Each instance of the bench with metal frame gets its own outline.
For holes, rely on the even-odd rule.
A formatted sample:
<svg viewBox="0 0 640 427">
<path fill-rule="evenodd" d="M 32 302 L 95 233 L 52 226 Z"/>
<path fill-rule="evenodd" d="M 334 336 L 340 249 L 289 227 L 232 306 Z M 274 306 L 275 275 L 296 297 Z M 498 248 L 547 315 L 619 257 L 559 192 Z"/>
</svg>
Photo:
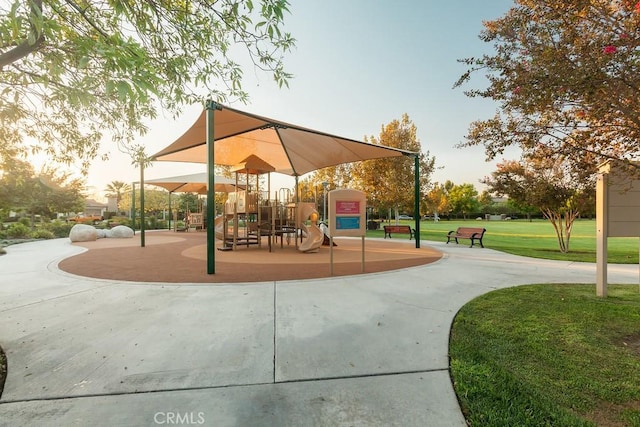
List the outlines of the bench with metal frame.
<svg viewBox="0 0 640 427">
<path fill-rule="evenodd" d="M 482 240 L 486 229 L 482 228 L 459 227 L 456 231 L 450 231 L 447 236 L 447 245 L 453 238 L 458 245 L 458 238 L 471 239 L 471 246 L 472 248 L 477 240 L 482 248 L 484 248 Z"/>
<path fill-rule="evenodd" d="M 384 225 L 384 237 L 386 240 L 387 236 L 390 238 L 392 233 L 397 234 L 409 234 L 411 241 L 415 236 L 415 229 L 413 229 L 407 225 Z"/>
</svg>

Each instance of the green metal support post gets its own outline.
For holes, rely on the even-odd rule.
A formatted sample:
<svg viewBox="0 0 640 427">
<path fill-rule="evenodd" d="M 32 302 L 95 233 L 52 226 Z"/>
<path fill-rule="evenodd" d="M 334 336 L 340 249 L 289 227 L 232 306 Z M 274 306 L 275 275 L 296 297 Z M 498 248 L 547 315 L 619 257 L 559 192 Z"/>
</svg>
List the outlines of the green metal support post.
<svg viewBox="0 0 640 427">
<path fill-rule="evenodd" d="M 169 191 L 168 204 L 168 213 L 169 217 L 168 222 L 168 230 L 171 230 L 172 214 L 171 199 L 172 193 L 173 192 Z"/>
<path fill-rule="evenodd" d="M 141 242 L 141 247 L 145 247 L 145 226 L 144 203 L 144 161 L 141 157 L 139 167 L 140 165 L 140 211 L 141 209 L 140 218 Z"/>
<path fill-rule="evenodd" d="M 135 236 L 135 229 L 136 231 L 135 224 L 136 215 L 135 198 L 135 182 L 133 182 L 132 185 L 132 192 L 131 213 L 131 220 L 132 228 Z"/>
<path fill-rule="evenodd" d="M 420 189 L 419 168 L 420 164 L 419 160 L 419 156 L 417 153 L 414 158 L 414 175 L 415 179 L 414 200 L 414 209 L 415 231 L 415 242 L 416 248 L 420 248 Z"/>
<path fill-rule="evenodd" d="M 215 138 L 214 127 L 214 111 L 222 109 L 214 100 L 207 100 L 206 105 L 207 114 L 206 117 L 206 129 L 207 163 L 208 182 L 207 193 L 206 223 L 207 231 L 207 274 L 215 274 L 215 231 L 214 227 L 215 205 L 215 168 L 214 145 Z"/>
</svg>

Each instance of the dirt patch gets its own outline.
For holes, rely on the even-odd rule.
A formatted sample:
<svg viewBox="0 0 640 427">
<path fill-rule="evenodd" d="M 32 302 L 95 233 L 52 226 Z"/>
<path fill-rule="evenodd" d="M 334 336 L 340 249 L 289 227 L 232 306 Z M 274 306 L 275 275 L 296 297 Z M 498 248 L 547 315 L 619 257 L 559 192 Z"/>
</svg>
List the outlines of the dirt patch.
<svg viewBox="0 0 640 427">
<path fill-rule="evenodd" d="M 600 427 L 628 427 L 629 424 L 621 420 L 623 412 L 629 410 L 636 411 L 640 410 L 640 401 L 630 402 L 620 404 L 615 404 L 607 402 L 601 402 L 595 410 L 590 413 L 586 414 L 585 418 Z"/>
<path fill-rule="evenodd" d="M 633 334 L 622 339 L 622 346 L 632 351 L 636 356 L 640 357 L 640 332 L 636 332 L 638 333 Z"/>
</svg>

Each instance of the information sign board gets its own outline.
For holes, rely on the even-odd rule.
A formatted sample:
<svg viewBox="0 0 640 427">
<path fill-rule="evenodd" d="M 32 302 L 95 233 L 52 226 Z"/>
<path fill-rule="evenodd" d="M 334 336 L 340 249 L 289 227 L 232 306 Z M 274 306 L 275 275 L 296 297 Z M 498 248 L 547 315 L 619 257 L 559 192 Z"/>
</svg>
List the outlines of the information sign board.
<svg viewBox="0 0 640 427">
<path fill-rule="evenodd" d="M 366 221 L 366 197 L 364 193 L 358 190 L 346 189 L 339 189 L 328 192 L 329 204 L 329 226 L 331 237 L 342 236 L 364 237 L 366 233 L 365 225 Z"/>
</svg>

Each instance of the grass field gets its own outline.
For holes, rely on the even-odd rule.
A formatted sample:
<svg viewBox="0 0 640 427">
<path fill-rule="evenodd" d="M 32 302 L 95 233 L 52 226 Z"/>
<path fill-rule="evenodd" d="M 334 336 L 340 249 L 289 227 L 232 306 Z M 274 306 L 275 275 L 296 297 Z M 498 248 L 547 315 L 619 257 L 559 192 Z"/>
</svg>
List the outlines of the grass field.
<svg viewBox="0 0 640 427">
<path fill-rule="evenodd" d="M 637 285 L 617 285 L 609 287 L 609 296 L 605 299 L 595 296 L 595 285 L 552 285 L 547 284 L 514 287 L 485 294 L 465 305 L 455 317 L 450 342 L 451 373 L 455 388 L 468 424 L 472 426 L 640 426 L 640 293 Z"/>
<path fill-rule="evenodd" d="M 574 224 L 570 240 L 570 252 L 566 254 L 560 253 L 555 231 L 549 221 L 543 220 L 535 220 L 531 222 L 526 220 L 496 221 L 455 220 L 449 221 L 444 220 L 439 222 L 425 221 L 420 222 L 420 235 L 422 240 L 446 241 L 448 231 L 454 230 L 458 227 L 485 227 L 486 231 L 483 240 L 485 247 L 513 254 L 531 257 L 582 262 L 596 262 L 596 220 L 577 220 Z M 608 238 L 608 259 L 610 263 L 628 264 L 639 263 L 639 238 Z M 367 231 L 367 236 L 374 237 L 384 237 L 383 230 Z M 402 224 L 414 226 L 412 221 L 401 221 Z M 470 240 L 460 240 L 461 244 L 468 244 Z"/>
</svg>

